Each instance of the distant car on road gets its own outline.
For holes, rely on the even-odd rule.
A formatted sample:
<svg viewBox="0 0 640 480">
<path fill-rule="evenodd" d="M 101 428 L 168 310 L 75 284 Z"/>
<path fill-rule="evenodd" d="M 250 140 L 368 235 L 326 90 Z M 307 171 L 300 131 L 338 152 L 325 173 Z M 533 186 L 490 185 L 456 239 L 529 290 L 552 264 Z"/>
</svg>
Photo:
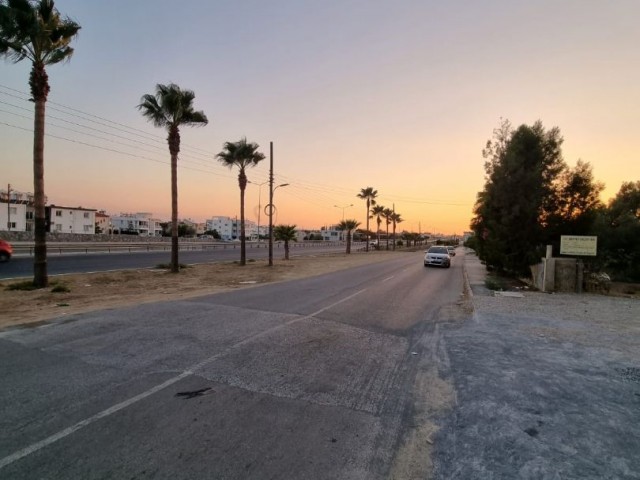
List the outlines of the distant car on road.
<svg viewBox="0 0 640 480">
<path fill-rule="evenodd" d="M 445 246 L 432 246 L 425 252 L 424 263 L 424 267 L 433 266 L 439 266 L 449 268 L 451 264 L 451 257 L 449 254 L 448 248 Z"/>
<path fill-rule="evenodd" d="M 453 246 L 448 246 L 446 247 L 448 251 L 450 256 L 454 256 L 456 255 L 455 251 L 455 247 Z"/>
<path fill-rule="evenodd" d="M 0 239 L 0 262 L 5 262 L 9 261 L 13 253 L 13 249 L 10 243 L 4 240 Z"/>
</svg>

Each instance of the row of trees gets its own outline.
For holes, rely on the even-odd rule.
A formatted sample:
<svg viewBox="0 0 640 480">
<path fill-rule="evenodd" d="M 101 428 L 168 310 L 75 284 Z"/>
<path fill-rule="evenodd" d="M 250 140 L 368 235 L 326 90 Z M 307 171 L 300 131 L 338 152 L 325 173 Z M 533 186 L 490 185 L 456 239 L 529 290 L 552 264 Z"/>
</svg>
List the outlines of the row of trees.
<svg viewBox="0 0 640 480">
<path fill-rule="evenodd" d="M 552 245 L 558 254 L 561 235 L 598 235 L 598 258 L 591 264 L 596 268 L 614 267 L 628 277 L 637 275 L 640 263 L 640 244 L 637 240 L 640 229 L 640 182 L 624 184 L 617 196 L 606 206 L 599 200 L 604 184 L 595 181 L 590 163 L 578 161 L 575 167 L 568 166 L 561 155 L 563 139 L 557 126 L 547 131 L 539 120 L 533 126 L 521 125 L 516 129 L 505 119 L 494 132 L 483 151 L 486 175 L 484 189 L 478 194 L 471 226 L 475 234 L 474 245 L 481 259 L 500 271 L 520 275 L 530 275 L 529 267 L 541 260 L 546 245 Z M 631 241 L 635 233 L 635 242 Z"/>
<path fill-rule="evenodd" d="M 377 225 L 376 233 L 378 249 L 380 245 L 380 225 L 384 219 L 386 226 L 386 232 L 387 250 L 389 247 L 389 226 L 392 225 L 392 233 L 394 241 L 392 245 L 395 250 L 395 244 L 396 228 L 399 223 L 403 222 L 401 215 L 395 211 L 395 207 L 391 209 L 377 203 L 378 191 L 371 187 L 364 187 L 356 196 L 366 202 L 366 231 L 368 236 L 370 232 L 369 220 L 375 218 Z M 367 242 L 366 251 L 370 248 L 369 242 Z"/>
<path fill-rule="evenodd" d="M 81 28 L 75 21 L 61 15 L 55 7 L 53 0 L 0 0 L 0 55 L 15 62 L 27 59 L 32 63 L 29 83 L 35 107 L 33 160 L 34 178 L 34 287 L 41 288 L 48 286 L 44 179 L 45 104 L 50 90 L 46 67 L 69 60 L 75 50 L 70 45 Z M 178 201 L 177 162 L 180 149 L 180 128 L 184 126 L 204 126 L 209 122 L 204 112 L 195 110 L 193 104 L 195 97 L 194 91 L 181 89 L 178 85 L 172 83 L 167 85 L 158 84 L 154 94 L 143 95 L 140 103 L 137 107 L 155 126 L 166 129 L 168 133 L 167 139 L 171 161 L 171 272 L 179 272 L 178 251 Z M 258 149 L 258 145 L 243 138 L 236 142 L 225 142 L 223 150 L 215 156 L 225 166 L 239 168 L 238 182 L 240 187 L 241 245 L 241 266 L 246 264 L 246 251 L 244 221 L 244 195 L 247 183 L 246 168 L 253 166 L 266 157 Z"/>
</svg>

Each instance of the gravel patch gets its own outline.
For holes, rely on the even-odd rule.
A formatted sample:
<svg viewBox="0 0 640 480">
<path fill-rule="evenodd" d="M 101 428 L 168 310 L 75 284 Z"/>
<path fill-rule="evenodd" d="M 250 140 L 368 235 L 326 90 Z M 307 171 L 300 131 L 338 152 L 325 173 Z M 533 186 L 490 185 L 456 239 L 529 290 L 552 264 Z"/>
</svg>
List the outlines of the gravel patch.
<svg viewBox="0 0 640 480">
<path fill-rule="evenodd" d="M 640 376 L 640 300 L 591 294 L 551 294 L 524 291 L 522 297 L 478 295 L 472 288 L 473 320 L 449 326 L 443 334 L 450 362 L 450 370 L 444 373 L 455 387 L 456 406 L 441 421 L 441 428 L 435 442 L 435 478 L 542 479 L 640 479 Z M 468 257 L 474 275 L 469 277 L 472 286 L 482 284 L 476 257 Z"/>
</svg>

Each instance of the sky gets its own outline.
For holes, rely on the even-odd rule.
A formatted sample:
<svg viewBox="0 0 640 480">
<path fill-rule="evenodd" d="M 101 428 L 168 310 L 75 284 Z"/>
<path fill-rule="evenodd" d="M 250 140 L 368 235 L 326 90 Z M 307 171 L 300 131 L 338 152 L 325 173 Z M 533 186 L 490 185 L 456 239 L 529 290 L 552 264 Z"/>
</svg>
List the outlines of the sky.
<svg viewBox="0 0 640 480">
<path fill-rule="evenodd" d="M 595 179 L 604 183 L 603 202 L 614 196 L 623 182 L 640 180 L 640 5 L 637 0 L 444 1 L 426 0 L 186 0 L 179 2 L 164 0 L 56 0 L 57 9 L 82 25 L 71 61 L 47 68 L 50 81 L 45 146 L 45 190 L 50 204 L 100 209 L 108 213 L 151 212 L 159 219 L 170 219 L 170 171 L 166 132 L 151 125 L 136 108 L 143 94 L 154 93 L 156 84 L 174 83 L 195 92 L 194 108 L 205 112 L 210 124 L 200 128 L 183 128 L 178 172 L 180 217 L 200 221 L 219 215 L 239 216 L 238 169 L 230 170 L 214 158 L 226 142 L 244 138 L 259 144 L 267 159 L 246 172 L 250 181 L 246 193 L 247 219 L 257 221 L 258 206 L 267 204 L 269 163 L 269 144 L 273 142 L 275 183 L 288 185 L 275 189 L 276 222 L 312 230 L 352 218 L 366 225 L 366 204 L 355 196 L 366 186 L 378 190 L 378 203 L 395 210 L 404 220 L 398 230 L 460 234 L 469 228 L 475 197 L 485 184 L 483 148 L 502 119 L 508 119 L 515 127 L 540 120 L 546 128 L 559 127 L 564 138 L 563 157 L 570 166 L 580 159 L 592 165 Z M 32 192 L 33 104 L 28 101 L 29 62 L 0 61 L 0 188 Z"/>
</svg>

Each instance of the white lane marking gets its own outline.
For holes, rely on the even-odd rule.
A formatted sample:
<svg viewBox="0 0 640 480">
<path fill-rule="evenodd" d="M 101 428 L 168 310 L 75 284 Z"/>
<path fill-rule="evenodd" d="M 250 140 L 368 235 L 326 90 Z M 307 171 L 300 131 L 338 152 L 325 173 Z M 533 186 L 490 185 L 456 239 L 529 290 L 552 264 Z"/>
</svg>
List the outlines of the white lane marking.
<svg viewBox="0 0 640 480">
<path fill-rule="evenodd" d="M 0 460 L 0 469 L 13 463 L 18 460 L 39 450 L 91 424 L 98 420 L 121 410 L 173 384 L 192 373 L 188 371 L 186 371 L 181 374 L 166 381 L 140 394 L 113 406 L 73 425 L 45 439 L 35 443 Z"/>
<path fill-rule="evenodd" d="M 0 460 L 0 469 L 13 463 L 45 447 L 52 444 L 93 423 L 100 419 L 111 415 L 152 395 L 193 374 L 194 371 L 217 359 L 231 351 L 256 339 L 274 332 L 291 324 L 311 318 L 344 302 L 349 300 L 366 291 L 365 288 L 334 303 L 303 317 L 298 317 L 251 336 L 233 345 L 227 349 L 200 362 L 188 368 L 180 374 L 133 397 L 98 413 L 25 448 L 18 451 Z"/>
<path fill-rule="evenodd" d="M 396 275 L 392 275 L 392 276 L 386 278 L 382 280 L 382 283 L 384 283 L 396 277 L 394 276 Z"/>
</svg>

